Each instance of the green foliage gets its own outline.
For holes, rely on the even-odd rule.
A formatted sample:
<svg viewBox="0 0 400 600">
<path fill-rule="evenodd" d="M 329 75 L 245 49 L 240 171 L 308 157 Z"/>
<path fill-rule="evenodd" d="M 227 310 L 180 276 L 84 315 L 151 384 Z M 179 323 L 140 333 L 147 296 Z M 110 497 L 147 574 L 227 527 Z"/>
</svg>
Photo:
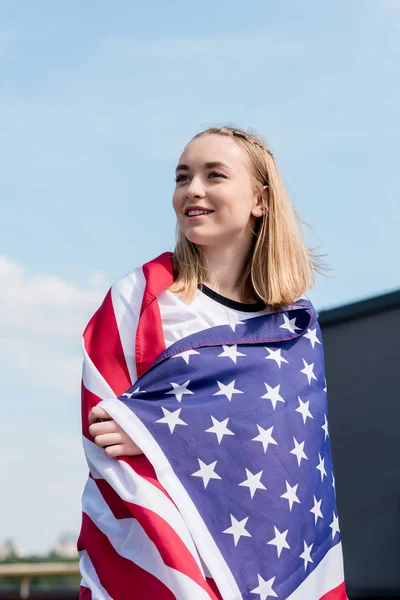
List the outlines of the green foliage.
<svg viewBox="0 0 400 600">
<path fill-rule="evenodd" d="M 0 560 L 0 564 L 32 563 L 53 562 L 78 563 L 78 557 L 68 558 L 59 555 L 54 553 L 50 553 L 47 555 L 28 555 L 23 557 L 10 555 L 7 559 Z"/>
</svg>

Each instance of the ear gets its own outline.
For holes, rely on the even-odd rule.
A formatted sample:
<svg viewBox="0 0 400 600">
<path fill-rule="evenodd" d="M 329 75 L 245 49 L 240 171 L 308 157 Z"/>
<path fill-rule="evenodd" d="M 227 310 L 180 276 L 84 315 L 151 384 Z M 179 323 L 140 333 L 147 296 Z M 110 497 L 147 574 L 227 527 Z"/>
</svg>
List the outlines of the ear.
<svg viewBox="0 0 400 600">
<path fill-rule="evenodd" d="M 262 194 L 257 194 L 254 205 L 251 212 L 252 215 L 257 218 L 262 217 L 267 212 L 268 192 L 268 186 L 264 186 L 264 190 Z"/>
</svg>

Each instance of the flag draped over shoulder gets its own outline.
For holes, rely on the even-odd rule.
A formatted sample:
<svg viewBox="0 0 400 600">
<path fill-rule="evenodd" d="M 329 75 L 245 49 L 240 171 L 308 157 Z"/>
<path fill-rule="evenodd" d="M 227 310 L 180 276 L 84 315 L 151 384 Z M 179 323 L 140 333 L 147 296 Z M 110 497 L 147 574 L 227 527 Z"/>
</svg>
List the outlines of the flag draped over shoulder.
<svg viewBox="0 0 400 600">
<path fill-rule="evenodd" d="M 243 320 L 235 325 L 218 326 L 187 336 L 165 350 L 156 295 L 173 282 L 169 257 L 164 255 L 144 266 L 146 282 L 136 340 L 137 380 L 131 382 L 111 294 L 89 324 L 84 337 L 85 354 L 82 417 L 85 452 L 91 472 L 83 496 L 83 519 L 79 544 L 82 578 L 81 598 L 146 599 L 237 599 L 346 600 L 330 445 L 322 341 L 315 311 L 306 299 L 279 312 Z M 143 450 L 145 456 L 115 459 L 106 457 L 103 449 L 96 446 L 88 432 L 87 415 L 93 405 L 99 402 Z"/>
</svg>

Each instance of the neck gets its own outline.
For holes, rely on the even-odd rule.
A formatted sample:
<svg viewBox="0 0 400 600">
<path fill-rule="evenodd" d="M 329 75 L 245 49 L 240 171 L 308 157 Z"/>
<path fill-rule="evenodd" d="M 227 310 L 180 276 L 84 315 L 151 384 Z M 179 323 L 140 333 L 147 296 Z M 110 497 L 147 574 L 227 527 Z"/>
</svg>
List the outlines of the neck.
<svg viewBox="0 0 400 600">
<path fill-rule="evenodd" d="M 219 247 L 202 246 L 202 252 L 204 259 L 205 277 L 203 283 L 218 293 L 234 300 L 241 302 L 245 302 L 249 300 L 243 297 L 241 293 L 242 274 L 247 263 L 250 250 L 247 243 L 241 247 L 236 243 L 229 246 Z"/>
</svg>

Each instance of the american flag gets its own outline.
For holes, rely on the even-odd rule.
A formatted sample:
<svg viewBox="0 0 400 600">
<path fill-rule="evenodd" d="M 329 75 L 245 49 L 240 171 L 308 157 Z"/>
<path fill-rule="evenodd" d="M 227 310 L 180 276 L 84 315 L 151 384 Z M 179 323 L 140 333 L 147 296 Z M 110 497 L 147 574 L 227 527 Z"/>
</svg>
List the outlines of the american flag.
<svg viewBox="0 0 400 600">
<path fill-rule="evenodd" d="M 308 300 L 302 300 L 280 312 L 244 320 L 233 325 L 217 326 L 188 336 L 166 349 L 162 347 L 155 293 L 168 282 L 168 259 L 145 265 L 146 284 L 136 345 L 136 355 L 139 379 L 130 382 L 120 334 L 116 295 L 111 292 L 85 332 L 86 365 L 84 369 L 83 420 L 85 450 L 91 472 L 83 497 L 83 523 L 79 543 L 82 577 L 81 598 L 237 599 L 346 600 L 346 596 L 330 446 L 322 339 L 315 312 Z M 144 457 L 110 459 L 93 442 L 87 430 L 87 411 L 102 399 L 101 406 L 126 430 L 145 453 Z M 112 359 L 97 349 L 112 348 Z"/>
</svg>

